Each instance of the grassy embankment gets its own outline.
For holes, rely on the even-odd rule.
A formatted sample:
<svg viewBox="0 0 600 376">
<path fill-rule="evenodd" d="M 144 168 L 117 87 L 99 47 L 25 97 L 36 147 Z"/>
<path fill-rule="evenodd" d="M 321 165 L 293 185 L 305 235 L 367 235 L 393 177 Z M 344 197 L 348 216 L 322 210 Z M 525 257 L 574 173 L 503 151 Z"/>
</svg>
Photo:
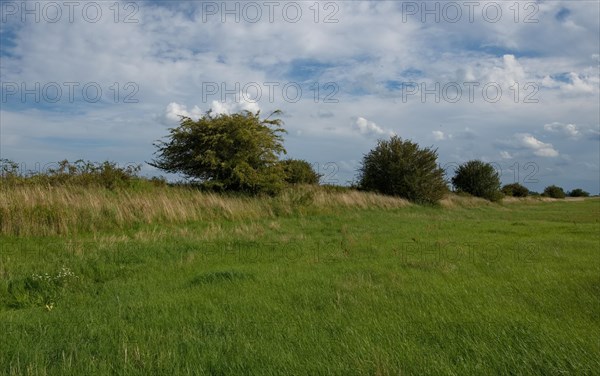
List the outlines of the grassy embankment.
<svg viewBox="0 0 600 376">
<path fill-rule="evenodd" d="M 600 223 L 600 200 L 564 201 L 516 200 L 499 204 L 453 196 L 437 207 L 416 206 L 399 199 L 363 193 L 312 188 L 293 189 L 276 198 L 225 197 L 181 188 L 157 187 L 120 190 L 68 187 L 42 188 L 33 186 L 0 189 L 0 374 L 321 374 L 596 374 L 600 366 Z"/>
</svg>

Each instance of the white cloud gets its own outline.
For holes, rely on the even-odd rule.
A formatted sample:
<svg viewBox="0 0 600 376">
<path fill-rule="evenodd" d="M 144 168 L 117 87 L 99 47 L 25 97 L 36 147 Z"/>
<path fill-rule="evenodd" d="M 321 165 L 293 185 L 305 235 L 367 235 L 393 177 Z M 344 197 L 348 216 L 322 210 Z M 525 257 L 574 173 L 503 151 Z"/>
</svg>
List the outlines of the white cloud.
<svg viewBox="0 0 600 376">
<path fill-rule="evenodd" d="M 354 128 L 364 135 L 370 136 L 377 135 L 382 135 L 386 134 L 392 136 L 396 133 L 392 131 L 387 131 L 382 128 L 375 123 L 366 119 L 362 117 L 358 117 L 354 123 Z"/>
<path fill-rule="evenodd" d="M 558 88 L 560 87 L 560 83 L 552 78 L 548 75 L 545 75 L 541 81 L 541 85 L 542 87 L 551 88 Z"/>
<path fill-rule="evenodd" d="M 555 150 L 552 144 L 545 143 L 537 139 L 530 134 L 524 133 L 519 133 L 514 135 L 517 142 L 517 145 L 533 151 L 534 155 L 542 157 L 557 157 L 559 154 L 557 150 Z"/>
<path fill-rule="evenodd" d="M 189 112 L 186 105 L 173 102 L 171 102 L 165 110 L 164 119 L 168 123 L 179 123 L 181 116 L 192 118 L 194 120 L 199 119 L 206 112 L 202 111 L 196 104 Z M 248 102 L 232 103 L 217 101 L 213 101 L 210 108 L 214 114 L 218 115 L 221 114 L 230 114 L 246 110 L 255 113 L 260 110 L 259 106 L 255 103 Z"/>
<path fill-rule="evenodd" d="M 446 138 L 446 134 L 445 136 L 444 132 L 436 130 L 437 131 L 432 131 L 433 136 L 436 141 L 439 141 L 447 139 Z"/>
<path fill-rule="evenodd" d="M 260 108 L 257 103 L 249 102 L 242 101 L 238 103 L 233 103 L 217 101 L 212 101 L 211 106 L 212 111 L 216 114 L 230 114 L 242 111 L 249 111 L 255 113 L 260 110 Z"/>
<path fill-rule="evenodd" d="M 581 76 L 578 74 L 573 72 L 569 72 L 569 78 L 570 82 L 562 86 L 562 89 L 569 93 L 578 94 L 585 94 L 594 93 L 595 87 L 590 81 L 589 77 Z"/>
<path fill-rule="evenodd" d="M 30 103 L 2 104 L 2 156 L 22 160 L 45 161 L 59 159 L 67 146 L 76 159 L 115 158 L 115 150 L 122 150 L 123 160 L 146 161 L 153 150 L 152 141 L 165 135 L 160 123 L 171 125 L 182 115 L 196 118 L 210 108 L 216 113 L 230 113 L 245 109 L 283 110 L 289 135 L 285 146 L 311 160 L 322 162 L 352 160 L 373 147 L 373 140 L 359 135 L 382 137 L 393 133 L 388 126 L 402 126 L 402 136 L 423 143 L 439 141 L 441 159 L 452 158 L 453 153 L 462 153 L 473 159 L 493 155 L 497 157 L 553 156 L 570 154 L 577 161 L 598 161 L 598 144 L 583 140 L 598 140 L 598 78 L 598 3 L 552 1 L 539 3 L 538 24 L 522 22 L 527 13 L 521 7 L 520 22 L 513 22 L 512 2 L 501 2 L 503 18 L 497 23 L 484 22 L 479 11 L 474 22 L 469 22 L 465 7 L 460 23 L 422 22 L 419 14 L 404 21 L 400 6 L 394 2 L 353 1 L 336 3 L 338 24 L 322 22 L 331 9 L 321 9 L 319 23 L 315 23 L 308 3 L 300 3 L 304 15 L 298 24 L 282 21 L 281 6 L 276 7 L 276 22 L 267 22 L 268 12 L 264 7 L 262 22 L 222 22 L 219 13 L 203 23 L 200 2 L 178 2 L 175 6 L 140 1 L 135 23 L 113 22 L 112 3 L 102 3 L 102 22 L 21 23 L 19 14 L 13 18 L 18 26 L 7 25 L 6 37 L 15 43 L 2 43 L 2 66 L 0 72 L 4 82 L 27 83 L 29 88 L 36 82 L 95 82 L 101 85 L 106 101 L 93 104 L 80 103 L 39 106 Z M 474 89 L 475 102 L 469 102 L 469 91 L 463 86 L 462 101 L 434 103 L 432 94 L 421 104 L 419 92 L 407 103 L 401 102 L 398 88 L 406 81 L 426 82 L 429 89 L 438 83 L 476 81 L 481 85 Z M 263 89 L 263 98 L 257 104 L 212 102 L 223 97 L 223 82 L 228 89 L 256 81 Z M 315 103 L 313 90 L 307 86 L 316 81 L 338 83 L 337 104 L 322 103 L 331 90 L 321 86 L 319 103 Z M 288 81 L 298 81 L 305 91 L 297 104 L 282 101 L 281 87 Z M 499 103 L 486 103 L 482 96 L 482 85 L 497 80 L 504 92 Z M 535 105 L 522 102 L 532 90 L 524 87 L 527 82 L 542 82 Z M 138 85 L 137 104 L 124 104 L 122 99 L 131 92 L 123 87 L 130 81 Z M 569 19 L 577 28 L 568 27 L 553 17 L 563 6 L 572 10 Z M 567 117 L 564 128 L 542 129 L 545 143 L 536 139 L 540 126 Z M 220 92 L 205 99 L 202 87 L 205 82 L 217 82 Z M 513 101 L 513 91 L 505 86 L 519 80 L 520 103 Z M 578 170 L 574 165 L 555 179 L 568 182 Z M 272 102 L 264 82 L 279 82 Z M 119 83 L 121 99 L 116 105 L 111 97 L 115 82 Z M 76 139 L 92 138 L 98 146 L 79 146 Z M 597 192 L 598 171 L 590 179 Z M 563 159 L 539 158 L 552 165 Z M 510 139 L 495 150 L 494 141 Z M 569 137 L 580 137 L 582 142 L 564 142 Z M 239 43 L 251 36 L 256 43 Z M 517 132 L 531 137 L 512 138 Z M 39 113 L 26 112 L 35 107 Z M 348 117 L 361 114 L 361 119 Z"/>
<path fill-rule="evenodd" d="M 503 56 L 502 63 L 502 67 L 495 67 L 490 77 L 490 81 L 508 85 L 512 85 L 516 82 L 520 83 L 524 83 L 526 76 L 525 70 L 524 69 L 518 60 L 514 55 L 507 54 Z"/>
<path fill-rule="evenodd" d="M 501 158 L 504 159 L 512 159 L 513 157 L 509 152 L 505 151 L 501 151 L 500 154 Z"/>
<path fill-rule="evenodd" d="M 545 75 L 541 81 L 541 86 L 548 88 L 561 90 L 565 95 L 577 95 L 592 94 L 598 91 L 597 90 L 599 80 L 597 74 L 593 75 L 587 75 L 588 69 L 584 69 L 582 73 L 570 72 L 567 76 L 568 80 L 558 80 L 554 79 L 549 75 Z"/>
<path fill-rule="evenodd" d="M 178 123 L 182 116 L 191 118 L 194 120 L 196 120 L 202 116 L 203 112 L 198 106 L 194 106 L 190 113 L 187 109 L 188 106 L 174 102 L 170 102 L 165 111 L 165 119 L 169 122 L 174 122 Z"/>
<path fill-rule="evenodd" d="M 560 133 L 570 138 L 578 138 L 581 134 L 580 129 L 574 124 L 565 124 L 558 122 L 554 122 L 544 125 L 544 130 L 554 133 Z"/>
</svg>

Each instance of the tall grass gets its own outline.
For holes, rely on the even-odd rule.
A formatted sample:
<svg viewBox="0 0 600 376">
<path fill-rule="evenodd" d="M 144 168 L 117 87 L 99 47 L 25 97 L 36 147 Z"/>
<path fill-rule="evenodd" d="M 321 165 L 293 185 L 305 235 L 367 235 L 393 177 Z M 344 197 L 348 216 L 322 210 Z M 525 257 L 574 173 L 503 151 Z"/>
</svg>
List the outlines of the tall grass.
<svg viewBox="0 0 600 376">
<path fill-rule="evenodd" d="M 24 208 L 48 200 L 61 207 L 73 202 L 77 205 L 140 204 L 147 199 L 152 209 L 163 198 L 172 210 L 215 210 L 209 224 L 192 222 L 166 226 L 141 224 L 134 232 L 108 231 L 96 235 L 8 239 L 2 236 L 0 244 L 0 374 L 79 375 L 112 374 L 136 375 L 221 374 L 360 375 L 596 375 L 600 365 L 598 353 L 600 285 L 598 199 L 500 205 L 451 195 L 456 207 L 451 209 L 412 206 L 396 210 L 379 209 L 355 210 L 363 205 L 402 205 L 402 201 L 349 191 L 299 187 L 273 199 L 215 196 L 186 189 L 161 189 L 117 191 L 66 188 L 19 193 Z M 221 204 L 229 204 L 234 215 L 282 216 L 274 219 L 229 221 Z M 286 210 L 302 214 L 285 216 Z"/>
<path fill-rule="evenodd" d="M 315 212 L 334 211 L 340 208 L 397 208 L 409 205 L 407 201 L 397 198 L 349 190 L 335 190 L 309 186 L 291 187 L 276 197 L 253 197 L 217 194 L 184 187 L 156 187 L 149 184 L 142 189 L 108 189 L 101 187 L 86 187 L 70 185 L 56 186 L 29 185 L 4 187 L 0 188 L 0 234 L 21 236 L 71 235 L 102 230 L 131 227 L 139 224 L 160 223 L 181 223 L 191 221 L 208 221 L 220 219 L 232 220 L 265 218 L 297 214 L 301 215 Z"/>
<path fill-rule="evenodd" d="M 256 197 L 206 192 L 191 187 L 159 185 L 146 181 L 139 181 L 135 185 L 124 188 L 106 188 L 102 186 L 83 186 L 76 184 L 56 185 L 33 184 L 21 185 L 0 185 L 0 235 L 23 236 L 41 236 L 58 235 L 67 236 L 104 230 L 125 229 L 144 224 L 183 223 L 194 221 L 236 220 L 270 218 L 285 216 L 335 213 L 347 209 L 395 209 L 413 205 L 404 199 L 340 187 L 290 186 L 276 197 L 264 196 Z M 448 194 L 439 204 L 444 208 L 466 208 L 498 205 L 476 197 Z M 532 203 L 551 200 L 536 198 L 518 199 L 510 198 L 503 201 L 508 204 L 513 202 Z"/>
</svg>

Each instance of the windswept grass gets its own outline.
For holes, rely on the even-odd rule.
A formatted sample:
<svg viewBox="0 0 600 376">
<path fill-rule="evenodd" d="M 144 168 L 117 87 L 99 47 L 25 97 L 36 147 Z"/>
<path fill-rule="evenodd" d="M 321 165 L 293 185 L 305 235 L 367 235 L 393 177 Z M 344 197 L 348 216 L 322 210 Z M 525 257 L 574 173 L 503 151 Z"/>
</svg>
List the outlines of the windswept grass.
<svg viewBox="0 0 600 376">
<path fill-rule="evenodd" d="M 214 196 L 184 189 L 131 193 L 69 189 L 45 194 L 47 199 L 68 214 L 67 204 L 74 202 L 84 211 L 86 199 L 90 205 L 131 205 L 147 209 L 141 202 L 179 202 L 172 212 L 200 212 L 208 221 L 189 220 L 183 223 L 165 207 L 152 213 L 164 223 L 122 222 L 123 229 L 113 228 L 72 236 L 0 236 L 0 375 L 64 375 L 126 374 L 131 375 L 229 374 L 442 375 L 596 375 L 600 366 L 600 266 L 598 256 L 600 241 L 600 199 L 576 201 L 521 201 L 508 204 L 487 204 L 464 197 L 452 197 L 453 208 L 425 207 L 356 192 L 289 191 L 286 197 L 257 199 Z M 29 207 L 45 202 L 39 197 L 29 198 Z"/>
<path fill-rule="evenodd" d="M 141 184 L 123 189 L 70 185 L 28 185 L 2 187 L 0 196 L 0 375 L 184 374 L 328 374 L 351 375 L 434 374 L 473 375 L 485 374 L 594 375 L 600 367 L 600 262 L 600 199 L 563 200 L 526 198 L 494 203 L 469 196 L 449 195 L 436 206 L 418 206 L 401 199 L 337 187 L 301 186 L 287 189 L 276 197 L 220 195 L 184 187 Z"/>
<path fill-rule="evenodd" d="M 70 235 L 96 231 L 128 228 L 144 224 L 175 223 L 184 223 L 192 221 L 235 220 L 267 218 L 296 214 L 304 215 L 316 212 L 330 212 L 346 208 L 397 208 L 409 205 L 407 201 L 397 198 L 349 190 L 338 190 L 307 186 L 290 188 L 276 197 L 255 197 L 214 194 L 183 187 L 146 187 L 142 189 L 124 189 L 112 190 L 99 187 L 63 186 L 36 186 L 6 187 L 0 190 L 0 234 L 22 236 Z"/>
<path fill-rule="evenodd" d="M 178 224 L 196 221 L 204 222 L 220 220 L 234 221 L 281 217 L 285 216 L 333 213 L 351 209 L 396 209 L 414 205 L 400 198 L 336 187 L 301 186 L 289 187 L 276 197 L 266 196 L 256 197 L 240 195 L 229 195 L 206 192 L 183 186 L 154 186 L 150 184 L 140 184 L 137 188 L 109 189 L 97 186 L 61 185 L 56 186 L 30 185 L 0 187 L 0 234 L 16 236 L 47 236 L 54 235 L 69 236 L 100 231 L 125 229 L 148 224 Z M 450 194 L 440 201 L 440 206 L 447 209 L 458 208 L 495 207 L 499 205 L 477 197 Z M 505 198 L 503 204 L 520 203 L 534 204 L 555 200 L 548 198 Z"/>
</svg>

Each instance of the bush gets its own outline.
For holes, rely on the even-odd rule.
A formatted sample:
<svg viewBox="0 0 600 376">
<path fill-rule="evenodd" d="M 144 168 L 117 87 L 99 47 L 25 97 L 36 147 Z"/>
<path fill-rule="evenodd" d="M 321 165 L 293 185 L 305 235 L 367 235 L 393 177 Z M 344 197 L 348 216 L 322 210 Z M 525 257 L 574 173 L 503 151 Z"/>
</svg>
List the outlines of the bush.
<svg viewBox="0 0 600 376">
<path fill-rule="evenodd" d="M 529 193 L 528 189 L 522 185 L 518 183 L 514 183 L 512 184 L 508 184 L 502 187 L 502 193 L 507 196 L 516 197 L 527 197 Z"/>
<path fill-rule="evenodd" d="M 375 191 L 385 194 L 398 196 L 419 203 L 435 203 L 445 196 L 448 190 L 444 177 L 444 171 L 437 165 L 437 151 L 429 148 L 421 149 L 416 143 L 394 136 L 389 140 L 380 140 L 375 148 L 364 156 L 359 172 L 359 188 L 364 190 Z"/>
<path fill-rule="evenodd" d="M 566 197 L 566 195 L 563 189 L 564 188 L 559 187 L 555 185 L 552 185 L 545 188 L 543 193 L 542 195 L 546 197 L 556 198 L 561 199 Z"/>
<path fill-rule="evenodd" d="M 587 192 L 581 189 L 582 188 L 578 188 L 571 191 L 568 194 L 569 197 L 588 197 L 590 196 L 589 192 Z"/>
<path fill-rule="evenodd" d="M 247 111 L 231 115 L 225 114 L 213 116 L 209 110 L 197 122 L 188 117 L 182 117 L 180 125 L 170 130 L 167 142 L 160 141 L 156 143 L 158 158 L 148 164 L 171 173 L 183 173 L 186 178 L 202 183 L 204 187 L 219 191 L 235 191 L 255 194 L 260 193 L 275 194 L 285 185 L 283 167 L 279 162 L 279 154 L 284 153 L 283 140 L 280 134 L 286 131 L 280 127 L 282 121 L 278 119 L 259 119 L 260 112 L 254 113 Z M 271 115 L 281 113 L 277 111 Z"/>
<path fill-rule="evenodd" d="M 103 187 L 109 189 L 123 188 L 132 186 L 134 182 L 142 180 L 138 175 L 141 169 L 141 165 L 128 165 L 124 167 L 120 167 L 114 162 L 106 161 L 101 163 L 79 160 L 72 162 L 65 160 L 59 162 L 55 164 L 55 168 L 49 168 L 42 172 L 30 171 L 26 174 L 18 171 L 18 164 L 8 160 L 2 160 L 2 171 L 1 182 L 7 186 L 22 185 L 43 185 L 58 186 L 62 185 L 95 186 Z"/>
<path fill-rule="evenodd" d="M 288 159 L 281 162 L 285 176 L 284 178 L 287 184 L 307 184 L 314 185 L 318 184 L 320 179 L 321 175 L 314 171 L 310 163 L 307 162 L 307 161 L 295 159 Z"/>
<path fill-rule="evenodd" d="M 499 201 L 502 197 L 500 190 L 500 181 L 499 176 L 491 164 L 476 160 L 473 160 L 460 165 L 452 179 L 452 183 L 456 190 L 487 199 L 491 201 Z"/>
</svg>

